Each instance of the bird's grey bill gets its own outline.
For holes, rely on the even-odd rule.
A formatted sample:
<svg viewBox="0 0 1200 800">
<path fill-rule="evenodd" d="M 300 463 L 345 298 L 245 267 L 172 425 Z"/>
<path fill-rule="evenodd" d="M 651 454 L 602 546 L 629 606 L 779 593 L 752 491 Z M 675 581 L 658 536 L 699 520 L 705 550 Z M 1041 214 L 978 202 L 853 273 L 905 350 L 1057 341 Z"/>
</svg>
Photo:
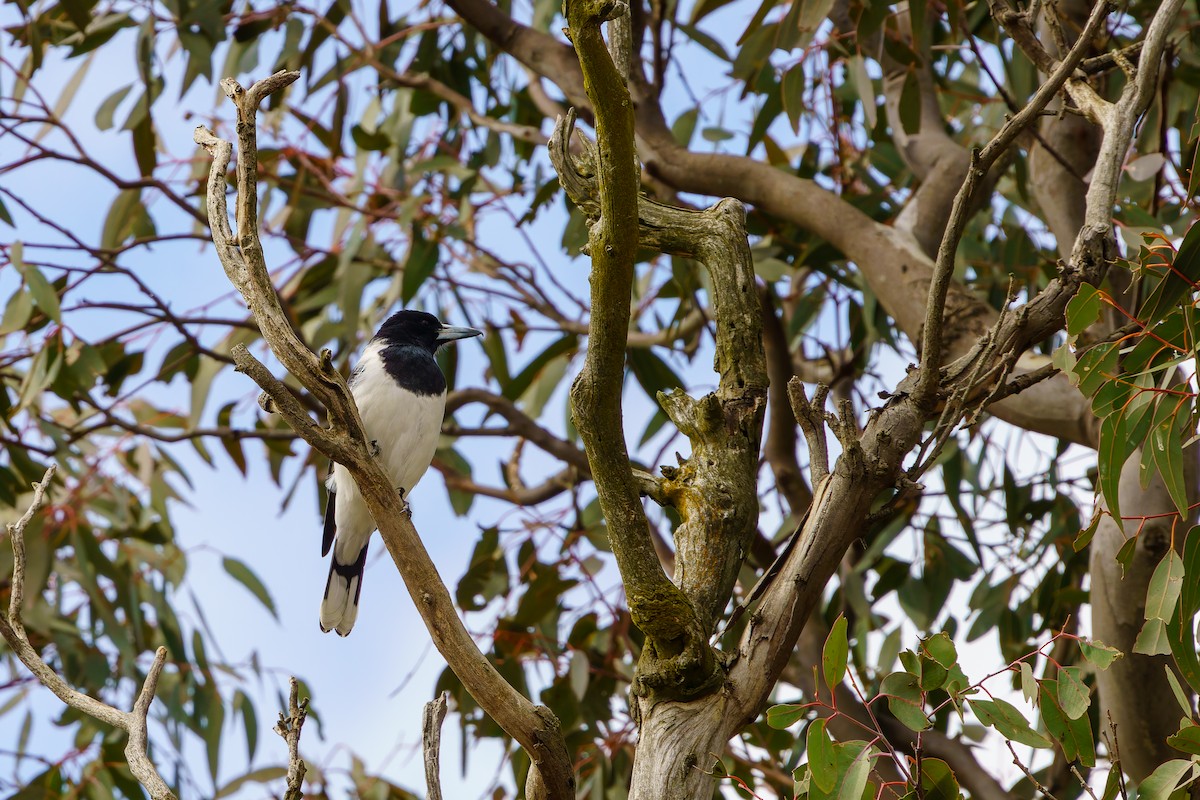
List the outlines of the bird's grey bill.
<svg viewBox="0 0 1200 800">
<path fill-rule="evenodd" d="M 482 336 L 484 332 L 468 327 L 443 326 L 436 337 L 438 342 L 447 342 L 477 336 Z"/>
</svg>

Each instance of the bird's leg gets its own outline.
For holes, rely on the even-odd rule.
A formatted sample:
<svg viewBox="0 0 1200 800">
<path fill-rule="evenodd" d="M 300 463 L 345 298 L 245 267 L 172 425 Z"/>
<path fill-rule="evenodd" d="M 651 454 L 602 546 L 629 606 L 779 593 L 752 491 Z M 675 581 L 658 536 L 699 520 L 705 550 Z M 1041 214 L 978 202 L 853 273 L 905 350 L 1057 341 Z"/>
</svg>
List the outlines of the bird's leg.
<svg viewBox="0 0 1200 800">
<path fill-rule="evenodd" d="M 402 487 L 397 489 L 402 504 L 401 513 L 411 517 L 412 510 L 410 504 L 407 500 L 405 491 Z"/>
<path fill-rule="evenodd" d="M 370 440 L 369 445 L 369 451 L 372 458 L 375 458 L 379 456 L 381 451 L 377 440 Z"/>
</svg>

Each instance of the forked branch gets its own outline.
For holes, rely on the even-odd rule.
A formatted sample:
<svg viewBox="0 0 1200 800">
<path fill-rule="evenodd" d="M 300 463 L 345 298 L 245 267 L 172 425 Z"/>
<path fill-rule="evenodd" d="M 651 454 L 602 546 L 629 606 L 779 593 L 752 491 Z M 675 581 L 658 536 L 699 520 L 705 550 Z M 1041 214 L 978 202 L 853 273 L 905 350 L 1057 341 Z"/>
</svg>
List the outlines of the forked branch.
<svg viewBox="0 0 1200 800">
<path fill-rule="evenodd" d="M 296 432 L 318 451 L 346 466 L 357 485 L 436 647 L 481 707 L 526 750 L 533 764 L 525 791 L 529 798 L 574 798 L 574 772 L 556 719 L 548 709 L 533 704 L 506 681 L 480 651 L 458 616 L 449 594 L 390 481 L 368 451 L 356 405 L 327 352 L 318 357 L 296 335 L 282 309 L 266 267 L 257 224 L 257 108 L 266 96 L 291 84 L 299 73 L 281 72 L 244 90 L 234 79 L 224 79 L 220 85 L 236 106 L 239 155 L 237 170 L 237 236 L 230 230 L 225 194 L 225 179 L 233 146 L 200 126 L 193 136 L 214 158 L 209 172 L 207 205 L 212 237 L 225 272 L 246 301 L 265 340 L 280 363 L 329 411 L 329 428 L 319 426 L 300 403 L 269 370 L 242 346 L 232 352 L 238 369 L 251 377 L 273 401 L 274 407 Z"/>
</svg>

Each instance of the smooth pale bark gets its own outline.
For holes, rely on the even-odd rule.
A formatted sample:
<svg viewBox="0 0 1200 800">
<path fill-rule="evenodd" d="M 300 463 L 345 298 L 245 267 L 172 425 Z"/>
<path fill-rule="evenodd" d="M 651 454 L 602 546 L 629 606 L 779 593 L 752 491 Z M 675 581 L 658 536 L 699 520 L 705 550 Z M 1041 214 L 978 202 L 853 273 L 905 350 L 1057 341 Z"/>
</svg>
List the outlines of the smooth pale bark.
<svg viewBox="0 0 1200 800">
<path fill-rule="evenodd" d="M 1143 491 L 1137 466 L 1140 450 L 1131 457 L 1120 477 L 1121 511 L 1130 518 L 1123 534 L 1111 518 L 1104 517 L 1091 544 L 1091 636 L 1120 649 L 1124 655 L 1108 670 L 1098 672 L 1096 679 L 1101 706 L 1116 726 L 1122 765 L 1129 775 L 1139 781 L 1162 762 L 1177 755 L 1164 739 L 1177 730 L 1180 712 L 1163 669 L 1172 659 L 1133 653 L 1133 644 L 1143 624 L 1146 593 L 1153 571 L 1169 544 L 1163 542 L 1163 520 L 1148 522 L 1137 547 L 1133 568 L 1123 575 L 1115 557 L 1139 525 L 1135 518 L 1170 512 L 1174 507 L 1158 478 Z M 1069 257 L 1071 244 L 1085 223 L 1087 176 L 1099 153 L 1102 129 L 1091 121 L 1073 113 L 1044 118 L 1040 126 L 1040 139 L 1031 143 L 1029 181 L 1042 216 L 1055 237 L 1061 257 Z M 1074 42 L 1075 32 L 1090 10 L 1085 0 L 1069 0 L 1058 5 L 1068 43 Z M 1130 282 L 1125 265 L 1118 265 L 1110 272 L 1109 284 L 1126 289 Z M 1051 54 L 1058 52 L 1052 35 L 1044 22 L 1039 28 L 1040 39 Z M 1105 318 L 1092 332 L 1099 337 L 1124 321 Z M 1195 480 L 1188 481 L 1190 499 L 1195 500 Z M 1060 101 L 1051 108 L 1059 111 Z"/>
<path fill-rule="evenodd" d="M 1172 546 L 1173 527 L 1176 548 L 1181 548 L 1188 525 L 1178 524 L 1175 506 L 1157 473 L 1144 491 L 1139 483 L 1141 449 L 1134 452 L 1122 470 L 1119 495 L 1125 530 L 1121 531 L 1109 515 L 1100 520 L 1090 551 L 1092 636 L 1126 654 L 1105 670 L 1095 672 L 1102 712 L 1101 733 L 1107 740 L 1109 718 L 1115 726 L 1121 766 L 1130 777 L 1140 782 L 1163 762 L 1180 755 L 1166 743 L 1166 738 L 1177 731 L 1182 713 L 1164 671 L 1174 663 L 1172 657 L 1133 654 L 1134 643 L 1145 622 L 1147 588 L 1156 567 Z M 1130 568 L 1126 571 L 1115 558 L 1120 548 L 1135 534 L 1138 540 Z M 1187 470 L 1190 485 L 1195 485 L 1194 453 Z M 1143 522 L 1130 516 L 1134 514 L 1151 516 Z"/>
</svg>

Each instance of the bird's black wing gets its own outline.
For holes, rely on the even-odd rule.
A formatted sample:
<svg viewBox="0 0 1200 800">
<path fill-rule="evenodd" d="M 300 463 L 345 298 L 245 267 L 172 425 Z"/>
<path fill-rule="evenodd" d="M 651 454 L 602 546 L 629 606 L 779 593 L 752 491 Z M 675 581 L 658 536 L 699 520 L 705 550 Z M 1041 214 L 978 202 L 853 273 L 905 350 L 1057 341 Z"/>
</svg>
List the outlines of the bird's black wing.
<svg viewBox="0 0 1200 800">
<path fill-rule="evenodd" d="M 322 545 L 322 557 L 328 555 L 336 534 L 336 492 L 329 491 L 325 512 Z"/>
</svg>

